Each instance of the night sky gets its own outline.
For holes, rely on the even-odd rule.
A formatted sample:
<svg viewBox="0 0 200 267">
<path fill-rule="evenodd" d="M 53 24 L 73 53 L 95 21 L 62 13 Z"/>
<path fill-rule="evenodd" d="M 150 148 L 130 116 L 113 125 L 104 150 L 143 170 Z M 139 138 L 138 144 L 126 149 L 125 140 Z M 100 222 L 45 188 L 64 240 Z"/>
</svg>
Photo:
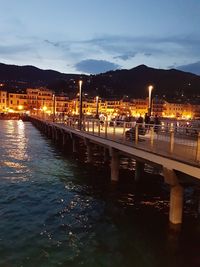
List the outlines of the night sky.
<svg viewBox="0 0 200 267">
<path fill-rule="evenodd" d="M 168 69 L 177 68 L 200 74 L 200 1 L 196 0 L 72 0 L 0 0 L 1 13 L 0 18 L 0 62 L 8 64 L 31 65 L 44 69 L 52 69 L 67 73 L 98 73 L 114 69 L 129 69 L 141 64 L 147 65 L 151 67 Z"/>
</svg>

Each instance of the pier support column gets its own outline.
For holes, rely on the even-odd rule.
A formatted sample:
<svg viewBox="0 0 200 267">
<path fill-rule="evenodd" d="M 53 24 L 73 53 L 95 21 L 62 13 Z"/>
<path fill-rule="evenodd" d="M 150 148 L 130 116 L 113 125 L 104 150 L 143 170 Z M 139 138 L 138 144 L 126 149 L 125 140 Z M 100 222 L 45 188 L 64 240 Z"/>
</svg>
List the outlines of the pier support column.
<svg viewBox="0 0 200 267">
<path fill-rule="evenodd" d="M 103 150 L 104 148 L 103 153 L 104 158 L 103 159 L 105 164 L 107 164 L 109 162 L 110 158 L 109 152 L 108 148 L 104 147 Z"/>
<path fill-rule="evenodd" d="M 55 128 L 55 142 L 58 143 L 59 141 L 59 129 L 57 128 Z"/>
<path fill-rule="evenodd" d="M 118 150 L 117 150 L 113 148 L 110 149 L 111 159 L 111 181 L 115 181 L 115 182 L 119 180 L 119 169 L 120 163 L 119 154 Z"/>
<path fill-rule="evenodd" d="M 52 133 L 51 135 L 53 142 L 55 138 L 55 131 L 54 127 L 51 127 L 51 133 Z"/>
<path fill-rule="evenodd" d="M 72 151 L 74 154 L 78 153 L 77 146 L 77 141 L 73 136 L 72 141 Z"/>
<path fill-rule="evenodd" d="M 179 183 L 178 179 L 174 171 L 166 168 L 163 168 L 163 170 L 165 182 L 169 184 L 170 186 L 170 202 L 169 221 L 173 224 L 178 224 L 182 223 L 183 204 L 183 200 L 184 192 L 183 188 Z"/>
<path fill-rule="evenodd" d="M 135 180 L 136 182 L 140 180 L 144 173 L 144 163 L 140 161 L 136 160 L 135 171 Z"/>
<path fill-rule="evenodd" d="M 52 136 L 52 127 L 50 126 L 48 126 L 48 137 L 51 138 Z"/>
<path fill-rule="evenodd" d="M 64 147 L 67 143 L 67 136 L 65 132 L 66 131 L 62 131 L 62 144 Z"/>
<path fill-rule="evenodd" d="M 84 141 L 86 146 L 87 154 L 87 161 L 88 163 L 92 163 L 93 159 L 92 154 L 92 145 L 90 141 L 86 138 Z"/>
</svg>

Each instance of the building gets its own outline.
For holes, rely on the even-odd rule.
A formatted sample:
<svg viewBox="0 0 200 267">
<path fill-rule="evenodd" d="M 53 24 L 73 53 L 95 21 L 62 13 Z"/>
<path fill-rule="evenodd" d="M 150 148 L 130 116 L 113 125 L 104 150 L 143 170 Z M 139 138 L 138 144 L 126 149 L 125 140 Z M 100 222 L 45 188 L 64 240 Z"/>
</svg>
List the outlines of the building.
<svg viewBox="0 0 200 267">
<path fill-rule="evenodd" d="M 8 106 L 7 111 L 11 113 L 24 113 L 28 111 L 27 96 L 27 94 L 15 93 L 8 93 L 7 106 Z"/>
<path fill-rule="evenodd" d="M 46 113 L 49 114 L 53 114 L 54 102 L 55 101 L 54 99 L 55 95 L 54 95 L 53 91 L 49 90 L 45 88 L 40 88 L 34 89 L 31 88 L 27 89 L 27 100 L 28 108 L 30 112 L 30 114 L 37 115 Z"/>
<path fill-rule="evenodd" d="M 7 111 L 7 92 L 5 91 L 1 91 L 0 89 L 0 113 L 3 113 Z"/>
<path fill-rule="evenodd" d="M 188 103 L 178 103 L 167 101 L 165 101 L 164 106 L 163 113 L 163 117 L 171 118 L 184 119 L 192 119 L 194 116 L 193 105 L 192 105 Z"/>
<path fill-rule="evenodd" d="M 148 111 L 148 99 L 132 99 L 130 104 L 131 114 L 134 117 L 145 116 L 145 113 L 149 112 Z"/>
</svg>

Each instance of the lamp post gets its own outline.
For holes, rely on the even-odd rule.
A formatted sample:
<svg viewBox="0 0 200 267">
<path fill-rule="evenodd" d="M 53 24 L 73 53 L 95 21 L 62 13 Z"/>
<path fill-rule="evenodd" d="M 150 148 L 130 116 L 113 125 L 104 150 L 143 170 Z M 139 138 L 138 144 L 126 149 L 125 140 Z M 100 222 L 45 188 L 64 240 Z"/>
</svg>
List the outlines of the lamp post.
<svg viewBox="0 0 200 267">
<path fill-rule="evenodd" d="M 98 116 L 99 102 L 99 96 L 96 96 L 96 117 L 98 120 Z"/>
<path fill-rule="evenodd" d="M 151 108 L 152 105 L 151 96 L 153 88 L 153 86 L 151 85 L 148 86 L 149 96 L 149 100 L 148 111 L 148 115 L 151 116 L 151 110 L 152 106 Z"/>
<path fill-rule="evenodd" d="M 55 101 L 55 94 L 53 94 L 53 123 L 55 120 L 55 108 L 56 110 Z"/>
<path fill-rule="evenodd" d="M 82 80 L 80 80 L 79 83 L 79 130 L 81 130 L 82 126 Z"/>
</svg>

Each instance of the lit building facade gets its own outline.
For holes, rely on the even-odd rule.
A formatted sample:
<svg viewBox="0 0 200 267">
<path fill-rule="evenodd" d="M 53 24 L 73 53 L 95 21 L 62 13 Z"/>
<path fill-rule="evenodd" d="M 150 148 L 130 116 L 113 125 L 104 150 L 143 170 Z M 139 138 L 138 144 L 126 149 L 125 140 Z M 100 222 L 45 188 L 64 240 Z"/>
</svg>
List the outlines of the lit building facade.
<svg viewBox="0 0 200 267">
<path fill-rule="evenodd" d="M 7 111 L 13 113 L 11 112 L 18 113 L 24 113 L 28 111 L 27 96 L 27 94 L 13 93 L 8 93 L 8 106 Z"/>
<path fill-rule="evenodd" d="M 7 111 L 7 92 L 5 91 L 1 91 L 0 89 L 0 113 L 3 113 Z"/>
<path fill-rule="evenodd" d="M 192 105 L 188 103 L 178 103 L 165 101 L 164 105 L 163 114 L 162 116 L 165 117 L 169 118 L 186 119 L 192 119 L 194 116 L 194 110 L 193 105 Z"/>
<path fill-rule="evenodd" d="M 59 115 L 66 115 L 71 116 L 80 114 L 79 113 L 80 102 L 78 97 L 70 99 L 65 95 L 57 95 L 52 91 L 45 88 L 28 88 L 26 94 L 12 93 L 8 93 L 5 91 L 0 91 L 0 113 L 13 112 L 23 113 L 28 112 L 32 115 L 50 114 Z M 84 96 L 82 103 L 82 113 L 86 116 L 94 116 L 101 113 L 112 117 L 121 115 L 128 116 L 139 117 L 140 115 L 144 117 L 148 110 L 148 98 L 144 99 L 118 100 L 108 100 L 97 97 L 91 98 L 87 98 Z M 200 118 L 200 105 L 194 105 L 187 103 L 177 103 L 169 101 L 165 101 L 155 97 L 152 101 L 152 107 L 151 111 L 153 116 L 158 115 L 159 117 L 181 119 L 187 119 Z"/>
<path fill-rule="evenodd" d="M 148 99 L 133 99 L 132 98 L 130 107 L 131 109 L 131 115 L 134 117 L 145 116 L 145 113 L 149 112 L 148 111 Z"/>
<path fill-rule="evenodd" d="M 45 88 L 40 88 L 34 89 L 30 88 L 28 89 L 27 90 L 27 102 L 30 113 L 30 114 L 37 115 L 44 113 L 53 114 L 54 102 L 54 98 L 53 100 L 54 92 Z"/>
</svg>

